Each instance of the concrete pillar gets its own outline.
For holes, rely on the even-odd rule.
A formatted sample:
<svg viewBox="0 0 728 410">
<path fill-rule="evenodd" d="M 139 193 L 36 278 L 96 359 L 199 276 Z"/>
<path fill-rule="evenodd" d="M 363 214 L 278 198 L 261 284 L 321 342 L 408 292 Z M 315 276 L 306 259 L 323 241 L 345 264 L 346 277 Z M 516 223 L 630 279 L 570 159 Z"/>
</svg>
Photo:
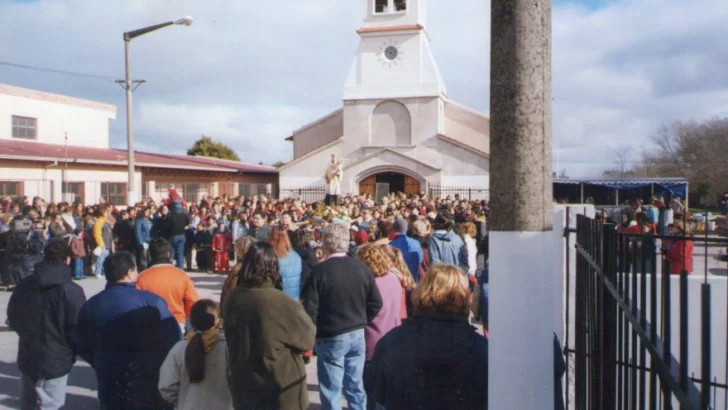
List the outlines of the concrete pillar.
<svg viewBox="0 0 728 410">
<path fill-rule="evenodd" d="M 554 322 L 553 256 L 554 236 L 552 232 L 553 208 L 551 152 L 551 0 L 491 0 L 491 87 L 490 92 L 491 206 L 490 233 L 489 410 L 524 410 L 553 408 L 554 356 L 553 342 Z"/>
</svg>

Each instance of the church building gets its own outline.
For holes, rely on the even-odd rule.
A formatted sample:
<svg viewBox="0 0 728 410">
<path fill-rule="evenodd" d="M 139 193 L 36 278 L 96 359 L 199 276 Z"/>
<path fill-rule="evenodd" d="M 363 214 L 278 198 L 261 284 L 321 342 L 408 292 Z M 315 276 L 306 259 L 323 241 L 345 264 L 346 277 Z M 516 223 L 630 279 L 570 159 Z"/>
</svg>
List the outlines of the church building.
<svg viewBox="0 0 728 410">
<path fill-rule="evenodd" d="M 295 195 L 302 190 L 324 186 L 325 171 L 333 153 L 342 161 L 341 194 L 370 194 L 380 196 L 388 192 L 415 194 L 424 191 L 433 196 L 478 191 L 478 200 L 487 197 L 489 161 L 489 119 L 484 115 L 448 99 L 445 86 L 430 48 L 430 38 L 426 30 L 426 0 L 362 0 L 368 2 L 364 23 L 357 31 L 360 41 L 343 90 L 343 107 L 295 131 L 286 139 L 293 142 L 293 160 L 279 169 L 281 197 Z"/>
</svg>

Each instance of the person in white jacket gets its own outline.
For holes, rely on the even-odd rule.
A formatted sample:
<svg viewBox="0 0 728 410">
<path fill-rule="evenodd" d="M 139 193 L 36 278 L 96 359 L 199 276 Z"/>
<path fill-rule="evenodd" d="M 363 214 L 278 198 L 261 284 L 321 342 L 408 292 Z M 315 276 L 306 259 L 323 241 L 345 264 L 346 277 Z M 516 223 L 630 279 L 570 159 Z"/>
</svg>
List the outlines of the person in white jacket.
<svg viewBox="0 0 728 410">
<path fill-rule="evenodd" d="M 468 268 L 467 272 L 469 276 L 475 276 L 477 268 L 477 247 L 475 239 L 477 235 L 477 230 L 475 225 L 471 222 L 467 222 L 462 225 L 462 234 L 465 245 L 467 250 L 468 256 Z"/>
<path fill-rule="evenodd" d="M 219 308 L 213 300 L 204 299 L 195 303 L 191 309 L 190 323 L 194 331 L 189 333 L 185 339 L 177 343 L 170 351 L 161 367 L 158 388 L 163 398 L 177 409 L 183 410 L 216 409 L 234 409 L 227 377 L 227 348 L 224 336 L 220 330 Z"/>
</svg>

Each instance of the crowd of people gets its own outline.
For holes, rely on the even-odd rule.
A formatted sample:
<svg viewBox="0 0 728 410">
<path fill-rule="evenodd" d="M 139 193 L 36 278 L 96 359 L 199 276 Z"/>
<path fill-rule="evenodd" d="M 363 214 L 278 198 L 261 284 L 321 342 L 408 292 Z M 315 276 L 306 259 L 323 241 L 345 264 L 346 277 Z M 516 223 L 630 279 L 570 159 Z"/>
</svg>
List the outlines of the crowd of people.
<svg viewBox="0 0 728 410">
<path fill-rule="evenodd" d="M 367 196 L 339 197 L 337 207 L 306 203 L 298 199 L 270 200 L 264 197 L 204 199 L 196 204 L 185 204 L 171 186 L 169 197 L 159 205 L 150 200 L 121 210 L 103 202 L 89 208 L 78 204 L 46 205 L 42 199 L 3 203 L 1 256 L 14 268 L 3 271 L 3 279 L 13 292 L 8 308 L 8 326 L 19 334 L 18 366 L 23 376 L 23 408 L 60 408 L 64 402 L 68 375 L 78 356 L 95 369 L 101 408 L 170 408 L 305 409 L 309 405 L 305 365 L 315 353 L 322 409 L 341 409 L 342 394 L 352 409 L 396 408 L 487 408 L 487 308 L 478 308 L 483 320 L 484 336 L 469 323 L 473 287 L 488 283 L 478 280 L 487 252 L 486 202 L 393 195 L 377 203 Z M 201 300 L 185 269 L 226 274 L 219 301 Z M 107 280 L 105 290 L 87 300 L 82 288 L 74 281 L 93 276 Z M 487 290 L 476 293 L 487 298 Z"/>
<path fill-rule="evenodd" d="M 336 198 L 336 205 L 308 204 L 299 198 L 272 200 L 263 196 L 206 198 L 197 203 L 185 203 L 172 185 L 167 198 L 159 203 L 150 199 L 122 209 L 100 201 L 97 205 L 47 204 L 40 198 L 3 201 L 0 216 L 0 256 L 3 282 L 13 293 L 8 308 L 8 325 L 19 334 L 18 366 L 22 374 L 22 408 L 60 408 L 64 402 L 68 374 L 79 356 L 96 370 L 101 408 L 147 409 L 170 408 L 304 409 L 309 406 L 305 366 L 315 353 L 322 409 L 341 409 L 342 394 L 352 409 L 482 409 L 487 407 L 488 277 L 488 202 L 463 200 L 456 195 L 441 199 L 393 194 L 377 202 L 368 196 L 349 195 Z M 691 269 L 692 241 L 673 238 L 691 235 L 681 220 L 685 209 L 653 197 L 646 206 L 640 201 L 621 210 L 618 232 L 637 235 L 641 248 L 658 232 L 674 237 L 662 243 L 665 257 L 674 259 L 673 270 Z M 219 301 L 201 300 L 187 271 L 225 274 Z M 107 281 L 105 290 L 87 300 L 77 281 L 91 276 Z M 555 381 L 564 372 L 559 343 L 555 341 Z M 482 335 L 470 323 L 471 313 L 482 323 Z M 603 213 L 603 221 L 613 223 L 614 214 Z M 555 408 L 562 408 L 559 394 L 555 395 Z"/>
</svg>

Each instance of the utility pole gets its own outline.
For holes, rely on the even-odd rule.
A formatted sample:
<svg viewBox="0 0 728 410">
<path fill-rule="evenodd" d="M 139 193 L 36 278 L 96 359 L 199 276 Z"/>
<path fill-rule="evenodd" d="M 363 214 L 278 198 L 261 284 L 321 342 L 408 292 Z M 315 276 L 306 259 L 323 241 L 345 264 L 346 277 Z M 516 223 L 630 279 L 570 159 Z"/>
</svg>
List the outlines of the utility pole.
<svg viewBox="0 0 728 410">
<path fill-rule="evenodd" d="M 490 148 L 491 154 L 490 173 L 491 197 L 489 283 L 490 288 L 489 353 L 489 410 L 539 410 L 552 408 L 554 401 L 554 349 L 553 345 L 554 319 L 554 252 L 552 174 L 551 107 L 551 0 L 491 0 Z"/>
<path fill-rule="evenodd" d="M 120 80 L 116 81 L 126 90 L 127 136 L 128 174 L 127 201 L 128 205 L 133 206 L 137 200 L 135 178 L 135 164 L 133 144 L 134 142 L 132 100 L 132 94 L 135 89 L 146 81 L 132 81 L 130 70 L 130 44 L 132 39 L 157 30 L 174 25 L 190 26 L 194 22 L 192 18 L 188 16 L 175 21 L 170 21 L 123 33 L 123 37 L 125 48 L 125 80 Z"/>
</svg>

